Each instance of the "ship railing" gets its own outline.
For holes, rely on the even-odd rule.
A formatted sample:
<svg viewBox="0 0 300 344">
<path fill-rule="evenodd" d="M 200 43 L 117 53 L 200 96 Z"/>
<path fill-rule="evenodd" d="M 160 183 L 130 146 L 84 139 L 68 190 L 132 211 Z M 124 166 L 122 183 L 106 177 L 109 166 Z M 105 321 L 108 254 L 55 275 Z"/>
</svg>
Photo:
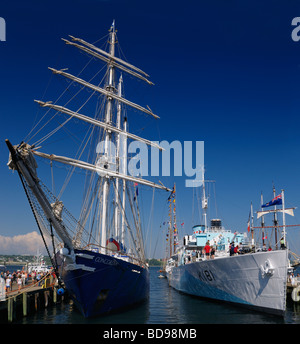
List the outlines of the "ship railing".
<svg viewBox="0 0 300 344">
<path fill-rule="evenodd" d="M 212 226 L 214 227 L 210 227 L 206 229 L 206 232 L 211 232 L 216 233 L 218 232 L 231 233 L 231 230 L 225 229 L 222 225 L 221 227 L 219 226 Z"/>
</svg>

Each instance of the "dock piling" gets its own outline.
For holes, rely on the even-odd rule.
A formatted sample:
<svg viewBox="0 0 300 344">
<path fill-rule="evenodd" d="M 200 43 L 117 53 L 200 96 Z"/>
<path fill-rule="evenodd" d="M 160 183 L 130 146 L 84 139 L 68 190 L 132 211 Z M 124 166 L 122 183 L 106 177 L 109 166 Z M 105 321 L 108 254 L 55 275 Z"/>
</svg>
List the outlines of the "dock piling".
<svg viewBox="0 0 300 344">
<path fill-rule="evenodd" d="M 8 322 L 12 322 L 13 320 L 13 298 L 9 298 L 8 301 L 7 309 L 8 311 Z"/>
<path fill-rule="evenodd" d="M 57 299 L 57 289 L 54 285 L 53 292 L 53 301 L 56 305 Z"/>
<path fill-rule="evenodd" d="M 25 316 L 26 318 L 27 314 L 27 294 L 25 291 L 23 294 L 23 316 Z"/>
</svg>

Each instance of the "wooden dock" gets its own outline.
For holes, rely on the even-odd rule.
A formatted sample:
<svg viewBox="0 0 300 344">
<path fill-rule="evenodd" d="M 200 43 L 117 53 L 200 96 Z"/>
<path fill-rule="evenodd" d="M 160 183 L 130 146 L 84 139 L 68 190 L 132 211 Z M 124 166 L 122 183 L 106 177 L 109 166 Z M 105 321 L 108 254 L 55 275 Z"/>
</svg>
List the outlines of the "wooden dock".
<svg viewBox="0 0 300 344">
<path fill-rule="evenodd" d="M 37 310 L 49 307 L 65 300 L 67 296 L 66 294 L 62 295 L 58 295 L 57 291 L 59 288 L 55 280 L 54 282 L 52 275 L 39 282 L 29 284 L 24 287 L 19 291 L 16 284 L 13 285 L 13 290 L 6 293 L 6 299 L 0 302 L 0 322 L 12 322 L 17 319 L 23 316 L 24 317 L 37 311 Z"/>
</svg>

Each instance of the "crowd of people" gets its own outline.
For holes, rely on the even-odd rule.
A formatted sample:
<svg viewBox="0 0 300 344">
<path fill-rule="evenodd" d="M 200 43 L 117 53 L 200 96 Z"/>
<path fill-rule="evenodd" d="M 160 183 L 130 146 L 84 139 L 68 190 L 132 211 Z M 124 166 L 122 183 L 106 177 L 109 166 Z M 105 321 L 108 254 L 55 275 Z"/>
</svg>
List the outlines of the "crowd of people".
<svg viewBox="0 0 300 344">
<path fill-rule="evenodd" d="M 289 274 L 288 278 L 288 282 L 290 282 L 293 287 L 294 285 L 294 287 L 300 284 L 300 275 L 298 272 L 296 276 L 295 276 L 293 272 Z"/>
<path fill-rule="evenodd" d="M 9 270 L 2 272 L 1 272 L 0 276 L 5 282 L 5 289 L 6 293 L 17 289 L 13 287 L 16 286 L 19 292 L 22 290 L 20 289 L 24 287 L 28 284 L 38 283 L 40 286 L 40 282 L 47 273 L 42 271 L 36 271 L 34 270 L 29 273 L 26 269 L 23 268 L 22 270 L 19 270 L 11 272 Z"/>
<path fill-rule="evenodd" d="M 211 245 L 209 239 L 206 243 L 206 244 L 203 249 L 203 254 L 205 254 L 206 259 L 214 259 L 215 255 L 216 248 L 215 245 Z M 233 256 L 242 253 L 240 248 L 241 244 L 240 245 L 236 244 L 236 246 L 234 242 L 231 242 L 229 248 L 229 252 L 230 256 Z"/>
<path fill-rule="evenodd" d="M 211 245 L 209 240 L 208 240 L 205 245 L 202 252 L 205 255 L 206 259 L 214 259 L 215 255 L 216 247 L 215 245 Z M 231 242 L 229 246 L 229 255 L 232 256 L 240 254 L 246 253 L 242 247 L 242 243 L 238 244 L 238 243 Z M 261 250 L 264 251 L 272 251 L 271 245 L 267 248 L 265 244 L 264 244 Z M 281 244 L 281 249 L 283 249 L 283 247 Z"/>
</svg>

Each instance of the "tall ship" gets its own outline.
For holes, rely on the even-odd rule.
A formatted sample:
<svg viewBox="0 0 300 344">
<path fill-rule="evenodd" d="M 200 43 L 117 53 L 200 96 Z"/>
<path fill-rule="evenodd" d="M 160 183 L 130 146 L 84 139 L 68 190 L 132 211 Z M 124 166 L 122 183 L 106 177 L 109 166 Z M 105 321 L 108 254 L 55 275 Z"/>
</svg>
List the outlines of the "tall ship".
<svg viewBox="0 0 300 344">
<path fill-rule="evenodd" d="M 179 291 L 195 296 L 234 304 L 272 314 L 284 315 L 286 307 L 286 298 L 287 276 L 289 266 L 288 251 L 286 244 L 286 234 L 285 215 L 292 212 L 293 208 L 286 209 L 284 204 L 284 190 L 270 202 L 262 205 L 262 210 L 257 212 L 257 218 L 263 218 L 268 214 L 276 214 L 274 227 L 278 232 L 275 244 L 267 247 L 266 243 L 254 239 L 254 228 L 264 228 L 264 223 L 259 227 L 253 227 L 253 209 L 249 216 L 248 231 L 244 233 L 233 232 L 224 228 L 221 219 L 216 218 L 210 220 L 210 225 L 207 218 L 208 200 L 205 187 L 206 183 L 203 173 L 202 198 L 201 196 L 203 224 L 194 226 L 192 234 L 184 236 L 181 245 L 176 245 L 176 241 L 170 249 L 170 256 L 167 262 L 166 270 L 169 285 Z M 279 226 L 277 218 L 277 212 L 282 212 L 283 220 L 283 225 Z M 266 207 L 275 207 L 271 210 L 266 210 Z M 266 239 L 263 233 L 262 240 Z M 277 207 L 281 204 L 282 208 Z"/>
<path fill-rule="evenodd" d="M 143 107 L 125 98 L 123 75 L 128 75 L 149 85 L 153 84 L 146 73 L 126 61 L 117 55 L 117 51 L 122 51 L 118 45 L 117 32 L 114 21 L 107 35 L 102 38 L 103 49 L 82 39 L 71 36 L 63 41 L 74 49 L 78 49 L 89 61 L 76 76 L 63 69 L 59 70 L 48 67 L 52 72 L 62 78 L 61 82 L 67 83 L 67 87 L 55 101 L 36 101 L 42 108 L 47 110 L 24 141 L 17 145 L 12 145 L 10 141 L 6 140 L 10 153 L 8 165 L 10 169 L 16 170 L 19 176 L 35 219 L 59 281 L 67 290 L 84 316 L 91 317 L 132 306 L 148 298 L 149 294 L 149 272 L 145 257 L 145 235 L 143 231 L 139 201 L 141 194 L 146 187 L 171 191 L 160 182 L 155 183 L 129 171 L 129 144 L 133 142 L 162 150 L 158 144 L 129 132 L 128 119 L 131 110 L 135 122 L 138 116 L 159 119 L 149 107 Z M 76 171 L 79 171 L 72 186 L 69 201 L 78 203 L 77 190 L 83 189 L 82 205 L 77 220 L 63 202 L 62 195 Z M 52 183 L 52 190 L 42 182 L 37 173 L 37 159 L 48 162 Z M 59 195 L 55 190 L 58 184 L 54 182 L 57 169 L 62 171 L 62 165 L 68 172 Z M 46 152 L 41 150 L 50 140 L 55 141 L 55 135 L 62 134 L 57 140 L 64 140 L 64 144 L 58 145 L 59 151 Z M 76 129 L 75 134 L 71 132 L 70 125 Z M 96 74 L 85 76 L 91 70 Z M 60 152 L 73 152 L 65 156 Z M 46 132 L 39 140 L 37 135 Z M 133 94 L 137 93 L 140 88 L 136 87 Z M 84 181 L 78 181 L 77 177 L 82 177 Z M 87 115 L 87 111 L 92 111 L 92 115 Z"/>
</svg>

